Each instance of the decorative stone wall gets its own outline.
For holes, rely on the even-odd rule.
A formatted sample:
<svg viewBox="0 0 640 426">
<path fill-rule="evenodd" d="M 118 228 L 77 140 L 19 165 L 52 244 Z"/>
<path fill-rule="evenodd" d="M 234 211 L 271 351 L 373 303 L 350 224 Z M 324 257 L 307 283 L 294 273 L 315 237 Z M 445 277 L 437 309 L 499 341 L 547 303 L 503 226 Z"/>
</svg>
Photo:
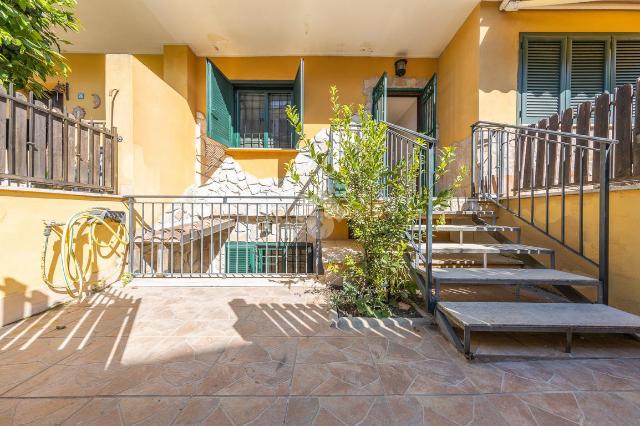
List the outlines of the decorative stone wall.
<svg viewBox="0 0 640 426">
<path fill-rule="evenodd" d="M 199 124 L 200 131 L 199 146 L 201 169 L 211 169 L 210 177 L 201 185 L 191 189 L 191 195 L 215 196 L 258 196 L 262 195 L 269 196 L 295 196 L 300 195 L 311 174 L 315 170 L 315 166 L 310 158 L 306 153 L 300 152 L 294 160 L 296 169 L 302 178 L 301 184 L 296 184 L 289 175 L 281 179 L 277 178 L 258 178 L 242 169 L 238 162 L 224 152 L 224 149 L 218 149 L 221 145 L 211 140 L 206 137 L 206 124 L 203 119 Z M 328 140 L 328 129 L 324 129 L 315 136 L 314 143 L 320 146 Z"/>
</svg>

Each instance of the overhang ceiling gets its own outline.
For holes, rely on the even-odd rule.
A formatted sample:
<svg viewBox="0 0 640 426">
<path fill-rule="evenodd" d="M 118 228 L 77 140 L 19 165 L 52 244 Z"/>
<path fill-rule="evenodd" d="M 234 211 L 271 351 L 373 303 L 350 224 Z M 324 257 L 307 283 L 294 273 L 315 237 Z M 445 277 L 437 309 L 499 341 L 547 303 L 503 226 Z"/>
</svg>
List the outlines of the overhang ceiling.
<svg viewBox="0 0 640 426">
<path fill-rule="evenodd" d="M 254 56 L 315 55 L 438 57 L 479 0 L 407 0 L 395 1 L 373 0 L 79 0 L 76 11 L 83 27 L 81 33 L 65 35 L 72 44 L 64 49 L 68 52 L 101 53 L 161 53 L 163 44 L 188 44 L 198 56 Z"/>
<path fill-rule="evenodd" d="M 501 0 L 500 9 L 504 11 L 510 11 L 544 9 L 572 9 L 595 10 L 601 10 L 605 9 L 612 10 L 635 10 L 640 9 L 640 0 Z"/>
</svg>

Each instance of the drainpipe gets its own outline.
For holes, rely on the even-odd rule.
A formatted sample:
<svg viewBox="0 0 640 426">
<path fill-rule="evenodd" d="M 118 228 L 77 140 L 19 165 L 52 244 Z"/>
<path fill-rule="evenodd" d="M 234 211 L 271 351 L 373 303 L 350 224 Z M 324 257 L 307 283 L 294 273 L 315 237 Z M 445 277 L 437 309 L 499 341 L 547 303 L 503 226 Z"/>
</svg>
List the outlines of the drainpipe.
<svg viewBox="0 0 640 426">
<path fill-rule="evenodd" d="M 113 120 L 114 110 L 115 100 L 119 92 L 119 89 L 115 88 L 117 89 L 111 89 L 108 94 L 111 99 L 110 123 L 110 127 L 113 127 Z"/>
</svg>

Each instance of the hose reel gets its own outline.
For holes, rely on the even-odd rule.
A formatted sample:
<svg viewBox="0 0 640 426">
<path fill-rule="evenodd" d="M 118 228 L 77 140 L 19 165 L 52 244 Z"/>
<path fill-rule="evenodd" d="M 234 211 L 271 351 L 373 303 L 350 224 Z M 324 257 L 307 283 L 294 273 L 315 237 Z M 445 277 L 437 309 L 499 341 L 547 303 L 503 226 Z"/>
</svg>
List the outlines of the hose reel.
<svg viewBox="0 0 640 426">
<path fill-rule="evenodd" d="M 116 250 L 118 245 L 122 245 L 125 249 L 116 269 L 119 278 L 128 248 L 129 238 L 125 223 L 125 213 L 101 207 L 95 207 L 78 212 L 71 216 L 66 222 L 44 221 L 43 244 L 41 262 L 42 279 L 52 290 L 64 290 L 73 298 L 80 300 L 88 289 L 101 288 L 105 286 L 106 280 L 93 280 L 87 279 L 86 275 L 91 272 L 92 263 L 96 255 L 96 248 L 109 248 L 113 250 L 113 256 L 117 255 Z M 54 284 L 49 278 L 47 272 L 47 254 L 50 236 L 52 232 L 59 232 L 61 240 L 59 260 L 64 280 L 64 284 Z M 89 250 L 85 268 L 82 267 L 82 262 L 78 255 L 78 239 L 84 235 L 81 231 L 87 229 L 88 243 Z M 105 244 L 96 234 L 97 229 L 104 230 L 110 237 Z M 53 230 L 61 227 L 61 232 Z"/>
</svg>

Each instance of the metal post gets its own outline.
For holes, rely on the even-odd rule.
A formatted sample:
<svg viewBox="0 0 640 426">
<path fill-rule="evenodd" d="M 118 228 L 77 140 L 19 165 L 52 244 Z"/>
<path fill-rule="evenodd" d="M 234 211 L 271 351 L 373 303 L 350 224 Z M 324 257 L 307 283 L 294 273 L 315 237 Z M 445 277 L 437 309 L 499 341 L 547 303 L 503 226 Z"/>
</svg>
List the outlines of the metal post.
<svg viewBox="0 0 640 426">
<path fill-rule="evenodd" d="M 609 171 L 610 167 L 609 162 L 609 154 L 611 145 L 603 143 L 600 148 L 600 202 L 599 223 L 600 227 L 599 232 L 599 277 L 602 287 L 602 303 L 608 305 L 609 245 L 609 178 L 610 180 Z"/>
<path fill-rule="evenodd" d="M 324 270 L 322 260 L 321 234 L 321 227 L 322 211 L 318 206 L 316 209 L 316 242 L 315 246 L 316 266 L 316 274 L 324 274 Z"/>
<path fill-rule="evenodd" d="M 135 234 L 134 229 L 134 201 L 133 197 L 128 197 L 128 218 L 129 226 L 128 224 L 129 244 L 129 262 L 128 269 L 129 273 L 133 275 L 134 251 L 135 244 L 134 243 L 134 238 Z"/>
<path fill-rule="evenodd" d="M 429 150 L 428 173 L 429 191 L 428 191 L 426 227 L 426 252 L 424 257 L 426 261 L 425 267 L 427 278 L 427 302 L 429 302 L 430 297 L 430 288 L 432 281 L 432 251 L 433 229 L 433 193 L 434 189 L 433 176 L 434 172 L 433 163 L 431 160 L 435 154 L 435 146 L 433 142 L 429 142 Z M 428 303 L 427 310 L 432 313 L 435 309 L 435 303 L 432 307 L 430 302 Z"/>
<path fill-rule="evenodd" d="M 472 136 L 471 157 L 471 193 L 472 197 L 477 197 L 476 186 L 476 173 L 477 175 L 476 168 L 476 132 L 475 125 L 471 125 L 472 132 Z"/>
</svg>

